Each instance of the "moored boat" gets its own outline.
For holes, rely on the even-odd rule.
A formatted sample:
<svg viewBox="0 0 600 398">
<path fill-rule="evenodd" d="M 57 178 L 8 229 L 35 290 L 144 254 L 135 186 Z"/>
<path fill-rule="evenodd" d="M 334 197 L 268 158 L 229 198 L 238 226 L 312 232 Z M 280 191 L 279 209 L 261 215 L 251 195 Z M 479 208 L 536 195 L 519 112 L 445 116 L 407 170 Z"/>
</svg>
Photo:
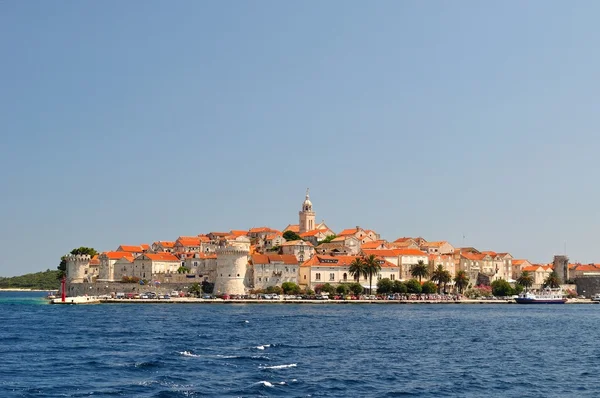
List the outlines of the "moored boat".
<svg viewBox="0 0 600 398">
<path fill-rule="evenodd" d="M 547 289 L 537 294 L 526 292 L 519 295 L 515 300 L 518 304 L 563 304 L 567 302 L 567 300 L 559 289 L 555 290 Z"/>
<path fill-rule="evenodd" d="M 597 294 L 592 297 L 592 301 L 598 303 L 600 303 L 600 293 L 598 294 Z"/>
</svg>

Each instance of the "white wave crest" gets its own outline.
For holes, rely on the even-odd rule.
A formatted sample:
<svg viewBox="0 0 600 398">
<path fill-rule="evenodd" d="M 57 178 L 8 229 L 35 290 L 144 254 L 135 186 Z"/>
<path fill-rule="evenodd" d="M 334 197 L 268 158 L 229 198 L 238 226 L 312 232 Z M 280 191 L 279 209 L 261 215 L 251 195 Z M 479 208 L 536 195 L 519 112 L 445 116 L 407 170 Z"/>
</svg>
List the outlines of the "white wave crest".
<svg viewBox="0 0 600 398">
<path fill-rule="evenodd" d="M 261 381 L 255 384 L 261 384 L 267 387 L 273 387 L 275 386 L 271 383 L 267 381 Z"/>
<path fill-rule="evenodd" d="M 279 365 L 269 366 L 261 367 L 261 369 L 279 369 L 296 367 L 298 365 L 294 363 L 295 364 L 291 364 Z"/>
<path fill-rule="evenodd" d="M 193 352 L 186 351 L 182 351 L 184 352 L 179 352 L 180 355 L 190 357 L 198 357 L 200 356 L 192 353 Z"/>
<path fill-rule="evenodd" d="M 262 345 L 255 347 L 256 349 L 263 350 L 266 348 L 270 347 L 272 345 L 268 344 L 265 344 L 267 345 Z"/>
</svg>

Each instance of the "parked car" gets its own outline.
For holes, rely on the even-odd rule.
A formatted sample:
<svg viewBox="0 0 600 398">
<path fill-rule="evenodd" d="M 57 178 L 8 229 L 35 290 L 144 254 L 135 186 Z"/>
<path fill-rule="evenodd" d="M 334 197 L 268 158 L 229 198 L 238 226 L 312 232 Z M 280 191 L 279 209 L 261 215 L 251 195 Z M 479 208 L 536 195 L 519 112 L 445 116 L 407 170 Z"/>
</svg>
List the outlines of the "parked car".
<svg viewBox="0 0 600 398">
<path fill-rule="evenodd" d="M 213 296 L 209 294 L 204 294 L 202 297 L 202 299 L 214 299 L 214 296 Z"/>
</svg>

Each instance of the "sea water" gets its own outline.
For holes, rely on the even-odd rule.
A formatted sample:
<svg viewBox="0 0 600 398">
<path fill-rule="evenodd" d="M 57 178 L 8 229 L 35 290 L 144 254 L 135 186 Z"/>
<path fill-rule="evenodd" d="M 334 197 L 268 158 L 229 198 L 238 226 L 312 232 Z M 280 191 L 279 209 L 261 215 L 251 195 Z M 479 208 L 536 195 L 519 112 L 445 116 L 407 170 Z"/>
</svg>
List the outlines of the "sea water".
<svg viewBox="0 0 600 398">
<path fill-rule="evenodd" d="M 235 304 L 110 304 L 82 306 L 46 305 L 41 293 L 2 293 L 0 297 L 0 397 L 393 397 L 408 396 L 433 397 L 595 397 L 600 394 L 598 330 L 600 323 L 600 305 L 431 305 Z"/>
</svg>

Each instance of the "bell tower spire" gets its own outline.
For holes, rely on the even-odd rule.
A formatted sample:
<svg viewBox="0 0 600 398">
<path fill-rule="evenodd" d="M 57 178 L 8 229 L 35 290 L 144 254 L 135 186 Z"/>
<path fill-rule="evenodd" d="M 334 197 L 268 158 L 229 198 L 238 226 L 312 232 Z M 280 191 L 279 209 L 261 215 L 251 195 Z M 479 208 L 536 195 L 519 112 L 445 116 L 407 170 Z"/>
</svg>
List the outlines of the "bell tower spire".
<svg viewBox="0 0 600 398">
<path fill-rule="evenodd" d="M 315 212 L 313 211 L 312 204 L 309 194 L 309 188 L 307 188 L 306 193 L 305 199 L 302 205 L 301 211 L 299 213 L 299 233 L 307 232 L 315 228 Z"/>
</svg>

